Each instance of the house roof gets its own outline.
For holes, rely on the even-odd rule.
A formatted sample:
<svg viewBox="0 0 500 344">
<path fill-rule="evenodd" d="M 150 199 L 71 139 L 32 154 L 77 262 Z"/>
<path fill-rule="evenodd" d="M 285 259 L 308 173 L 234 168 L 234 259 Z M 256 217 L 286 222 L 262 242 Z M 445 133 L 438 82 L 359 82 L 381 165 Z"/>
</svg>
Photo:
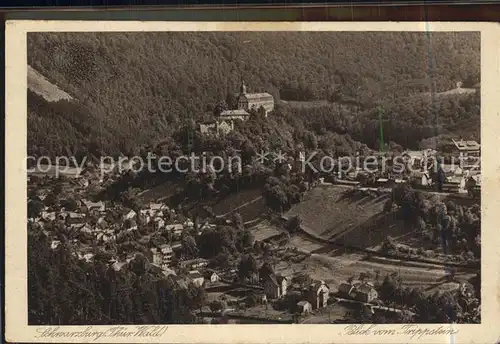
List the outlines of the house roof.
<svg viewBox="0 0 500 344">
<path fill-rule="evenodd" d="M 207 263 L 209 261 L 203 258 L 197 258 L 195 259 L 188 260 L 182 261 L 180 262 L 181 266 L 185 266 L 195 264 Z M 171 246 L 174 247 L 175 245 L 175 244 Z"/>
<path fill-rule="evenodd" d="M 85 214 L 73 212 L 69 212 L 68 214 L 70 218 L 84 218 L 85 216 Z"/>
<path fill-rule="evenodd" d="M 124 266 L 128 263 L 124 262 L 120 262 L 116 261 L 110 266 L 116 271 L 120 271 L 123 267 Z"/>
<path fill-rule="evenodd" d="M 475 150 L 479 150 L 480 148 L 480 146 L 476 141 L 472 140 L 465 141 L 463 140 L 452 140 L 456 148 L 461 151 Z"/>
<path fill-rule="evenodd" d="M 168 226 L 167 224 L 165 228 L 168 230 L 180 230 L 184 229 L 184 228 L 183 224 L 169 224 Z"/>
<path fill-rule="evenodd" d="M 189 278 L 193 279 L 202 278 L 204 277 L 198 272 L 194 272 L 196 273 L 191 273 L 189 274 Z"/>
<path fill-rule="evenodd" d="M 373 286 L 366 283 L 362 283 L 356 287 L 356 292 L 366 294 L 370 293 L 374 288 Z"/>
<path fill-rule="evenodd" d="M 412 176 L 418 178 L 420 178 L 424 176 L 428 178 L 430 178 L 429 173 L 428 171 L 412 171 Z"/>
<path fill-rule="evenodd" d="M 249 116 L 250 114 L 246 111 L 243 109 L 238 109 L 234 110 L 226 110 L 221 112 L 220 115 L 221 117 L 228 116 Z"/>
<path fill-rule="evenodd" d="M 439 164 L 441 170 L 446 173 L 453 173 L 458 170 L 461 170 L 460 166 L 453 164 Z"/>
<path fill-rule="evenodd" d="M 471 180 L 472 178 L 476 183 L 477 185 L 481 185 L 481 176 L 482 175 L 479 174 L 471 176 Z"/>
<path fill-rule="evenodd" d="M 149 206 L 150 209 L 153 210 L 158 210 L 162 209 L 163 205 L 164 204 L 158 203 L 150 203 Z"/>
<path fill-rule="evenodd" d="M 277 280 L 275 275 L 271 274 L 269 276 L 268 274 L 267 280 L 271 282 L 273 285 L 278 286 L 279 284 Z"/>
<path fill-rule="evenodd" d="M 249 100 L 257 100 L 263 98 L 269 98 L 273 99 L 273 97 L 271 94 L 267 93 L 247 93 L 243 95 Z"/>
<path fill-rule="evenodd" d="M 462 182 L 463 178 L 459 176 L 452 176 L 447 178 L 446 183 L 453 184 L 460 184 Z"/>
<path fill-rule="evenodd" d="M 167 277 L 169 277 L 182 289 L 187 289 L 187 284 L 184 278 L 172 274 Z"/>
<path fill-rule="evenodd" d="M 311 285 L 311 287 L 315 289 L 316 290 L 320 288 L 322 286 L 324 286 L 329 289 L 328 285 L 323 281 L 314 281 Z"/>
<path fill-rule="evenodd" d="M 403 152 L 402 155 L 407 155 L 411 157 L 416 158 L 423 157 L 423 152 L 421 151 L 413 151 L 410 150 Z"/>
<path fill-rule="evenodd" d="M 218 274 L 216 271 L 210 270 L 205 270 L 203 273 L 204 277 L 205 277 L 209 278 L 215 274 L 215 275 L 219 275 Z"/>
</svg>

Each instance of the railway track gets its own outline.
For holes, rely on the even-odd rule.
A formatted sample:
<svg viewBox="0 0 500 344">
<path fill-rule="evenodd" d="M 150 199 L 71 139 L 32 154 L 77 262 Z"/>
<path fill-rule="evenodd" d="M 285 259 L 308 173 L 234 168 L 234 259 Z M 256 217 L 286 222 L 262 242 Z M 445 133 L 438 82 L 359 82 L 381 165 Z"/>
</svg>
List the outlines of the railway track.
<svg viewBox="0 0 500 344">
<path fill-rule="evenodd" d="M 319 237 L 301 227 L 299 235 L 302 235 L 308 239 L 318 243 L 329 245 L 335 248 L 339 248 L 344 249 L 346 253 L 362 253 L 368 255 L 366 260 L 370 261 L 370 257 L 377 257 L 387 259 L 387 263 L 402 265 L 414 266 L 418 264 L 424 267 L 441 267 L 444 269 L 450 269 L 454 268 L 463 272 L 477 272 L 480 268 L 480 263 L 474 264 L 475 263 L 464 264 L 453 262 L 443 262 L 422 258 L 407 258 L 389 254 L 369 249 L 361 248 L 355 246 L 343 244 Z"/>
</svg>

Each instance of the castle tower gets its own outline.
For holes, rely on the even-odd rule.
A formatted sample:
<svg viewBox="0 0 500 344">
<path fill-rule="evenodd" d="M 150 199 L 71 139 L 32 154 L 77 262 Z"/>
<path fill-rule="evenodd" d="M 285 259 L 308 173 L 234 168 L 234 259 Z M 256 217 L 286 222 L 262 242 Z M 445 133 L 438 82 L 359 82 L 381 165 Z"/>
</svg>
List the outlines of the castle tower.
<svg viewBox="0 0 500 344">
<path fill-rule="evenodd" d="M 246 94 L 246 86 L 243 80 L 240 87 L 240 94 Z"/>
</svg>

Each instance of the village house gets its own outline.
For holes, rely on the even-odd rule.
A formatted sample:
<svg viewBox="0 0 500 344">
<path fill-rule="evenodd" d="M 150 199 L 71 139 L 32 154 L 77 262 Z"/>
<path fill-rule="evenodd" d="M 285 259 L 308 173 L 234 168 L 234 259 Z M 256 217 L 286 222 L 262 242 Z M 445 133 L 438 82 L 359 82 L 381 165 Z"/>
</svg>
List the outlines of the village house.
<svg viewBox="0 0 500 344">
<path fill-rule="evenodd" d="M 442 192 L 457 193 L 461 193 L 465 192 L 465 178 L 462 176 L 451 176 L 446 179 L 442 184 L 441 189 Z"/>
<path fill-rule="evenodd" d="M 71 225 L 74 224 L 80 224 L 84 222 L 86 217 L 86 214 L 82 213 L 70 212 L 67 213 L 66 222 Z"/>
<path fill-rule="evenodd" d="M 40 215 L 41 219 L 43 219 L 45 221 L 54 221 L 56 218 L 56 214 L 55 212 L 51 212 L 43 211 Z"/>
<path fill-rule="evenodd" d="M 339 285 L 338 289 L 339 295 L 355 300 L 367 303 L 369 303 L 378 298 L 378 294 L 373 285 L 369 282 L 354 281 L 350 283 L 348 282 L 343 282 Z"/>
<path fill-rule="evenodd" d="M 220 277 L 218 273 L 214 271 L 207 271 L 205 275 L 205 276 L 210 283 L 216 283 L 220 281 Z"/>
<path fill-rule="evenodd" d="M 420 167 L 423 165 L 424 161 L 424 155 L 423 151 L 414 151 L 408 150 L 404 152 L 401 155 L 404 161 L 411 167 Z"/>
<path fill-rule="evenodd" d="M 375 186 L 378 187 L 385 188 L 389 188 L 393 186 L 394 185 L 394 181 L 387 178 L 378 178 L 376 181 Z"/>
<path fill-rule="evenodd" d="M 429 172 L 427 171 L 412 171 L 411 174 L 410 178 L 413 185 L 421 187 L 431 186 L 433 182 Z"/>
<path fill-rule="evenodd" d="M 456 157 L 480 157 L 480 145 L 477 141 L 471 140 L 466 141 L 462 139 L 458 140 L 452 140 L 453 145 L 450 145 L 452 155 Z"/>
<path fill-rule="evenodd" d="M 86 189 L 89 185 L 90 184 L 88 178 L 84 177 L 83 177 L 76 179 L 76 186 L 81 190 Z"/>
<path fill-rule="evenodd" d="M 481 176 L 482 175 L 478 174 L 477 175 L 473 175 L 468 178 L 466 182 L 466 188 L 469 193 L 469 194 L 474 195 L 480 194 L 481 190 Z"/>
<path fill-rule="evenodd" d="M 297 303 L 297 309 L 299 313 L 303 314 L 307 314 L 311 312 L 312 312 L 312 306 L 310 302 L 306 301 L 301 301 Z"/>
<path fill-rule="evenodd" d="M 376 290 L 372 284 L 368 282 L 367 283 L 363 283 L 356 288 L 354 292 L 355 294 L 353 298 L 360 301 L 369 303 L 373 301 L 378 298 L 378 294 Z"/>
<path fill-rule="evenodd" d="M 180 239 L 181 236 L 184 230 L 184 225 L 182 224 L 168 224 L 170 225 L 166 225 L 165 228 L 166 230 L 172 232 L 174 239 L 176 240 Z"/>
<path fill-rule="evenodd" d="M 183 224 L 184 227 L 193 228 L 194 226 L 194 222 L 190 220 L 186 220 Z"/>
<path fill-rule="evenodd" d="M 152 263 L 153 264 L 160 267 L 163 261 L 163 256 L 159 250 L 155 247 L 154 247 L 150 249 L 150 254 L 149 259 Z"/>
<path fill-rule="evenodd" d="M 79 260 L 84 260 L 89 263 L 92 262 L 94 255 L 91 251 L 90 253 L 88 248 L 87 248 L 80 250 L 75 253 Z"/>
<path fill-rule="evenodd" d="M 149 209 L 152 211 L 158 211 L 169 210 L 169 207 L 162 203 L 156 203 L 150 202 L 149 205 Z"/>
<path fill-rule="evenodd" d="M 266 295 L 268 299 L 278 299 L 286 295 L 287 291 L 288 283 L 288 278 L 280 275 L 271 274 L 266 277 L 264 281 L 264 290 Z"/>
<path fill-rule="evenodd" d="M 196 258 L 198 259 L 194 259 L 182 261 L 180 263 L 180 267 L 182 268 L 195 269 L 207 266 L 209 262 L 208 261 L 208 260 L 201 258 Z"/>
<path fill-rule="evenodd" d="M 204 278 L 202 274 L 197 270 L 191 270 L 193 271 L 189 271 L 188 276 L 189 280 L 195 285 L 199 287 L 201 287 L 202 286 L 204 282 Z"/>
<path fill-rule="evenodd" d="M 221 119 L 219 120 L 213 120 L 202 122 L 198 124 L 198 129 L 202 135 L 210 135 L 217 136 L 220 134 L 226 134 L 234 129 L 234 125 L 232 121 L 226 121 Z"/>
<path fill-rule="evenodd" d="M 170 266 L 171 263 L 174 255 L 173 250 L 171 246 L 167 244 L 164 244 L 159 247 L 162 257 L 162 265 L 169 266 Z"/>
<path fill-rule="evenodd" d="M 53 240 L 51 243 L 51 249 L 53 250 L 57 248 L 61 243 L 61 241 L 57 240 Z"/>
<path fill-rule="evenodd" d="M 123 268 L 127 266 L 127 262 L 125 261 L 116 261 L 112 263 L 110 267 L 115 271 L 117 272 L 122 270 Z"/>
<path fill-rule="evenodd" d="M 155 229 L 157 230 L 161 229 L 165 227 L 165 221 L 164 219 L 160 217 L 156 217 L 154 220 Z"/>
<path fill-rule="evenodd" d="M 93 202 L 86 200 L 82 200 L 83 203 L 85 207 L 88 212 L 95 211 L 102 213 L 103 212 L 106 210 L 104 202 L 101 201 L 97 202 Z"/>
<path fill-rule="evenodd" d="M 327 284 L 323 281 L 316 281 L 309 287 L 308 296 L 309 301 L 314 309 L 323 308 L 327 306 L 327 302 L 329 298 L 330 290 Z"/>
<path fill-rule="evenodd" d="M 177 252 L 182 249 L 182 244 L 180 242 L 176 242 L 171 244 L 172 250 L 175 252 Z"/>
<path fill-rule="evenodd" d="M 124 220 L 132 219 L 136 217 L 137 213 L 133 210 L 129 210 L 123 217 Z"/>
<path fill-rule="evenodd" d="M 183 224 L 169 224 L 165 226 L 165 229 L 170 231 L 177 232 L 182 232 L 182 231 L 184 228 Z"/>
<path fill-rule="evenodd" d="M 177 285 L 178 288 L 183 289 L 187 289 L 188 287 L 188 283 L 186 279 L 180 276 L 174 275 L 175 274 L 171 274 L 167 276 L 173 281 L 173 283 Z"/>
<path fill-rule="evenodd" d="M 439 164 L 440 172 L 444 174 L 445 177 L 460 176 L 464 173 L 462 168 L 457 164 Z"/>
<path fill-rule="evenodd" d="M 96 239 L 105 243 L 110 241 L 114 239 L 115 239 L 115 235 L 113 234 L 108 233 L 104 232 L 100 232 L 96 234 Z"/>
</svg>

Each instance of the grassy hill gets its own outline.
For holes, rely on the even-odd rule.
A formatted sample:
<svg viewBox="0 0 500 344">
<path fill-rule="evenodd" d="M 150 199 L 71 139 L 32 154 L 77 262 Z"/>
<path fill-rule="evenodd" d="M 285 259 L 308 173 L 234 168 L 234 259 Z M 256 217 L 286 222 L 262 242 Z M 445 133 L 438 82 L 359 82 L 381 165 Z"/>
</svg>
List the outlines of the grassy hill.
<svg viewBox="0 0 500 344">
<path fill-rule="evenodd" d="M 52 155 L 76 148 L 111 151 L 131 151 L 139 145 L 153 143 L 166 138 L 186 119 L 200 119 L 218 102 L 237 89 L 240 79 L 244 78 L 251 91 L 268 91 L 278 99 L 293 101 L 312 101 L 331 100 L 339 102 L 355 100 L 369 108 L 374 100 L 391 102 L 419 92 L 443 92 L 449 90 L 460 80 L 468 87 L 479 80 L 480 66 L 480 35 L 476 33 L 434 33 L 430 36 L 424 33 L 267 32 L 182 32 L 156 33 L 28 33 L 28 63 L 50 81 L 72 96 L 77 103 L 89 113 L 88 118 L 68 119 L 62 115 L 54 126 L 54 117 L 45 115 L 48 110 L 33 97 L 27 99 L 31 118 L 29 131 L 35 131 L 29 149 L 50 151 Z M 47 128 L 53 128 L 54 143 L 50 145 L 38 138 L 45 136 Z M 74 127 L 85 127 L 87 131 Z"/>
</svg>

